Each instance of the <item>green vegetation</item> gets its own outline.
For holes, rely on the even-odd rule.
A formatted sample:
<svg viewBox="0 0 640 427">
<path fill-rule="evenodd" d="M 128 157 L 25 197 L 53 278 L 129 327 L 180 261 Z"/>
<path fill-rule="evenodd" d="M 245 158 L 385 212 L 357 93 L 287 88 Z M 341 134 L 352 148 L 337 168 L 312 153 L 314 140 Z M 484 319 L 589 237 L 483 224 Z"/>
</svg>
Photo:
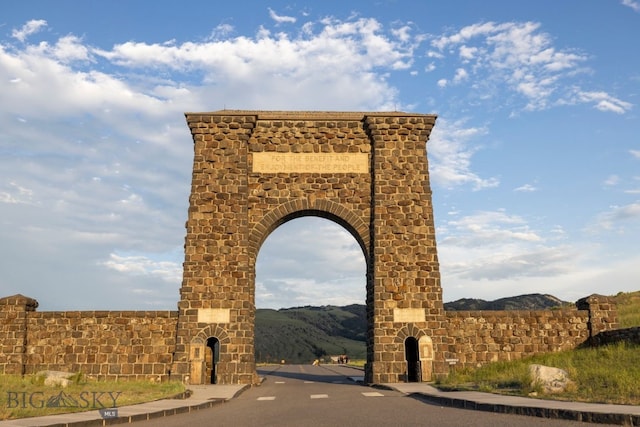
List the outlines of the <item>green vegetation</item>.
<svg viewBox="0 0 640 427">
<path fill-rule="evenodd" d="M 255 331 L 256 363 L 276 363 L 284 360 L 288 363 L 312 363 L 316 358 L 328 363 L 330 356 L 345 354 L 352 359 L 366 359 L 366 345 L 365 341 L 366 327 L 366 311 L 364 305 L 352 305 L 343 307 L 330 306 L 314 307 L 310 306 L 277 310 L 263 309 L 257 309 Z"/>
<path fill-rule="evenodd" d="M 462 369 L 453 373 L 449 377 L 438 382 L 437 386 L 444 390 L 473 390 L 526 396 L 533 392 L 541 397 L 562 400 L 639 405 L 640 401 L 640 346 L 636 344 L 618 343 L 595 348 L 583 348 L 571 351 L 552 353 L 531 357 L 516 361 L 492 363 L 476 369 Z M 570 378 L 575 382 L 575 386 L 563 393 L 543 396 L 540 389 L 531 386 L 527 368 L 531 364 L 540 364 L 563 369 L 568 372 Z"/>
<path fill-rule="evenodd" d="M 544 354 L 516 361 L 491 363 L 476 369 L 459 369 L 437 383 L 438 387 L 444 390 L 473 390 L 526 396 L 534 392 L 539 396 L 551 399 L 636 405 L 640 404 L 640 344 L 622 342 L 595 348 L 581 348 L 569 351 Z M 542 395 L 540 388 L 531 386 L 528 371 L 529 364 L 539 364 L 564 369 L 576 384 L 562 394 Z M 626 328 L 640 325 L 640 291 L 631 293 L 619 293 L 615 298 L 618 305 L 619 327 Z"/>
<path fill-rule="evenodd" d="M 44 386 L 44 376 L 29 375 L 24 377 L 17 375 L 0 375 L 0 420 L 2 420 L 85 411 L 114 407 L 114 399 L 117 407 L 152 401 L 175 396 L 185 391 L 184 384 L 175 381 L 158 383 L 147 381 L 93 381 L 85 379 L 80 373 L 71 377 L 72 383 L 66 387 L 56 386 Z"/>
<path fill-rule="evenodd" d="M 614 298 L 617 304 L 618 313 L 620 328 L 626 328 L 640 326 L 640 291 L 628 293 L 619 292 Z"/>
</svg>

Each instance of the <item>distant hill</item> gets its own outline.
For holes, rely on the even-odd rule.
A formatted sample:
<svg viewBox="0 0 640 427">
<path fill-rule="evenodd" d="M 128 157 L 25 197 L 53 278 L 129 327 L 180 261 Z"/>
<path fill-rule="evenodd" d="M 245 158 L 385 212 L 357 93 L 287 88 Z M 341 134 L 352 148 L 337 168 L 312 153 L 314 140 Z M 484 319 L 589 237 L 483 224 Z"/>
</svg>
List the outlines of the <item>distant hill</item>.
<svg viewBox="0 0 640 427">
<path fill-rule="evenodd" d="M 366 306 L 355 304 L 343 307 L 329 306 L 314 307 L 310 306 L 277 310 L 265 309 L 258 309 L 256 313 L 255 332 L 256 362 L 278 362 L 282 360 L 292 363 L 310 363 L 317 358 L 328 356 L 345 354 L 354 359 L 366 359 Z"/>
<path fill-rule="evenodd" d="M 563 301 L 551 295 L 545 294 L 529 294 L 504 298 L 492 301 L 487 301 L 480 299 L 468 299 L 466 298 L 443 304 L 446 311 L 478 310 L 543 310 L 552 308 L 556 308 L 567 305 L 572 303 Z"/>
<path fill-rule="evenodd" d="M 256 359 L 257 363 L 286 361 L 290 363 L 311 363 L 314 359 L 336 355 L 345 354 L 354 359 L 366 359 L 366 305 L 353 304 L 344 307 L 330 306 L 308 306 L 276 310 L 268 309 L 260 309 L 256 310 L 255 337 Z M 486 301 L 479 299 L 462 299 L 444 304 L 445 310 L 538 310 L 558 307 L 569 304 L 550 295 L 531 294 L 499 299 L 494 301 Z"/>
</svg>

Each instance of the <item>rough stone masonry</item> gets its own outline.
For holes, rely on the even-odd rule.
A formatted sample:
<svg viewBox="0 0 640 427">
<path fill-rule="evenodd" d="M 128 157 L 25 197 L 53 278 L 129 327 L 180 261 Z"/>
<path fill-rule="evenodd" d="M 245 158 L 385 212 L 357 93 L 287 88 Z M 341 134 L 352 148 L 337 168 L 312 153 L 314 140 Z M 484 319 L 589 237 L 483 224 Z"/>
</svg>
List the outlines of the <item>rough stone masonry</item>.
<svg viewBox="0 0 640 427">
<path fill-rule="evenodd" d="M 37 312 L 37 300 L 19 295 L 0 299 L 0 373 L 31 373 L 45 369 L 81 372 L 96 378 L 132 378 L 179 379 L 189 383 L 258 383 L 254 359 L 255 269 L 259 248 L 273 230 L 289 220 L 310 215 L 330 219 L 348 230 L 361 247 L 366 262 L 367 354 L 365 380 L 370 383 L 425 381 L 447 374 L 452 366 L 469 366 L 573 347 L 617 326 L 615 308 L 606 297 L 594 296 L 584 299 L 578 308 L 539 312 L 444 312 L 427 159 L 427 141 L 437 118 L 433 115 L 393 112 L 224 111 L 185 114 L 194 142 L 193 174 L 186 231 L 184 272 L 177 312 Z"/>
</svg>

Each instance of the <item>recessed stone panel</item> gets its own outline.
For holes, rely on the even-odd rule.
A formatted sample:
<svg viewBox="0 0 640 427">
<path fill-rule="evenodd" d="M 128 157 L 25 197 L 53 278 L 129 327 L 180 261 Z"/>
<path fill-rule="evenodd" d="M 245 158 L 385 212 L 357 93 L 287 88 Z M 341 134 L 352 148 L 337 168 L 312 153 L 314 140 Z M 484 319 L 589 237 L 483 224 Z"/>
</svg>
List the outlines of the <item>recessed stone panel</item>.
<svg viewBox="0 0 640 427">
<path fill-rule="evenodd" d="M 425 322 L 426 318 L 425 309 L 405 309 L 395 308 L 393 314 L 394 322 L 399 323 L 416 323 Z"/>
<path fill-rule="evenodd" d="M 226 323 L 230 323 L 230 309 L 222 309 L 210 308 L 208 309 L 198 309 L 198 323 L 206 323 L 215 324 Z"/>
<path fill-rule="evenodd" d="M 366 153 L 289 153 L 267 152 L 257 152 L 253 154 L 253 163 L 252 172 L 262 173 L 369 173 L 369 155 Z"/>
</svg>

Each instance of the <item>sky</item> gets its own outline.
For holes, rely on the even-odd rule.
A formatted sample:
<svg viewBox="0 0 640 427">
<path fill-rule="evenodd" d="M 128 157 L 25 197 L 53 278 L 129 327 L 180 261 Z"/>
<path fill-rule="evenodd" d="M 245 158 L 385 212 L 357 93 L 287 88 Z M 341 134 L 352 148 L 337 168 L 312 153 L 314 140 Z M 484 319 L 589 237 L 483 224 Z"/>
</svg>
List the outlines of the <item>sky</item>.
<svg viewBox="0 0 640 427">
<path fill-rule="evenodd" d="M 400 111 L 439 115 L 427 146 L 444 302 L 465 298 L 494 299 L 530 293 L 547 293 L 570 302 L 594 293 L 607 295 L 640 290 L 640 49 L 640 0 L 439 1 L 255 1 L 235 2 L 115 1 L 25 0 L 0 4 L 0 297 L 19 293 L 39 300 L 39 310 L 175 310 L 179 297 L 194 145 L 183 113 L 227 109 L 371 111 Z M 365 303 L 365 261 L 361 250 L 347 230 L 325 219 L 306 217 L 286 223 L 272 233 L 260 249 L 256 270 L 256 307 L 265 308 Z"/>
</svg>

